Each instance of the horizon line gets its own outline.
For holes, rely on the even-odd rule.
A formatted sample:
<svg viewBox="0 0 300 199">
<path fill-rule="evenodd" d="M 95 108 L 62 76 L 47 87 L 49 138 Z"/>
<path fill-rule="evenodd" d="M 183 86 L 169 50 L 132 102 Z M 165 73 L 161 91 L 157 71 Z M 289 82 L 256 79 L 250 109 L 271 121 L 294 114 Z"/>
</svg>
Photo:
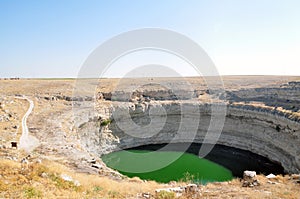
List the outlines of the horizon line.
<svg viewBox="0 0 300 199">
<path fill-rule="evenodd" d="M 52 77 L 20 77 L 16 76 L 8 77 L 0 77 L 0 80 L 11 80 L 37 79 L 130 79 L 134 78 L 138 79 L 147 78 L 184 78 L 209 77 L 228 77 L 232 76 L 233 77 L 244 76 L 253 77 L 257 76 L 259 77 L 263 76 L 284 77 L 300 77 L 300 75 L 272 75 L 258 74 L 254 74 L 248 75 L 243 74 L 239 75 L 215 75 L 191 76 L 147 76 L 149 77 L 145 76 L 138 77 L 140 76 L 134 77 L 67 77 L 69 76 L 64 77 L 60 77 L 56 76 Z"/>
</svg>

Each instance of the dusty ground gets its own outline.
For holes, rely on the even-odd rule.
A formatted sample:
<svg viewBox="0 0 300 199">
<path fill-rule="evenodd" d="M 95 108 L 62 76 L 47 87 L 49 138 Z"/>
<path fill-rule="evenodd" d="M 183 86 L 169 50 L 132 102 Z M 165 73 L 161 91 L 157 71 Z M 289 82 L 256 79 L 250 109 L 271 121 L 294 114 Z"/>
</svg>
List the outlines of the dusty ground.
<svg viewBox="0 0 300 199">
<path fill-rule="evenodd" d="M 22 80 L 0 80 L 0 198 L 120 198 L 134 198 L 141 197 L 141 193 L 149 192 L 154 195 L 155 188 L 175 186 L 179 185 L 168 185 L 134 179 L 123 178 L 109 169 L 100 170 L 91 167 L 90 161 L 95 158 L 97 164 L 103 165 L 100 159 L 84 151 L 81 147 L 76 134 L 76 129 L 72 128 L 72 102 L 66 98 L 58 99 L 50 99 L 54 96 L 63 96 L 68 97 L 72 96 L 73 88 L 77 83 L 72 79 L 49 80 L 45 79 L 24 79 Z M 279 176 L 272 181 L 276 183 L 268 183 L 264 176 L 259 176 L 260 186 L 249 188 L 242 187 L 238 178 L 229 182 L 208 184 L 200 187 L 200 192 L 194 197 L 201 198 L 300 198 L 300 184 L 295 181 L 299 179 L 293 179 L 289 176 Z M 277 87 L 291 81 L 300 81 L 300 77 L 256 76 L 239 77 L 235 76 L 223 77 L 225 89 L 231 91 L 243 89 Z M 15 95 L 25 95 L 34 101 L 35 106 L 33 112 L 28 119 L 28 126 L 31 134 L 39 139 L 40 146 L 30 153 L 29 164 L 23 165 L 19 161 L 29 154 L 21 150 L 11 148 L 10 141 L 18 141 L 22 132 L 21 121 L 29 105 L 26 100 L 16 99 Z M 171 78 L 150 79 L 128 80 L 122 83 L 122 87 L 156 82 L 178 82 L 178 80 Z M 119 81 L 118 79 L 101 79 L 97 86 L 96 92 L 110 92 L 116 87 Z M 189 83 L 196 88 L 205 89 L 205 83 L 197 78 L 188 78 Z M 71 182 L 61 179 L 61 173 L 74 178 Z M 155 196 L 159 198 L 173 198 L 168 194 Z M 94 87 L 87 82 L 87 86 Z M 188 198 L 192 196 L 181 196 Z"/>
</svg>

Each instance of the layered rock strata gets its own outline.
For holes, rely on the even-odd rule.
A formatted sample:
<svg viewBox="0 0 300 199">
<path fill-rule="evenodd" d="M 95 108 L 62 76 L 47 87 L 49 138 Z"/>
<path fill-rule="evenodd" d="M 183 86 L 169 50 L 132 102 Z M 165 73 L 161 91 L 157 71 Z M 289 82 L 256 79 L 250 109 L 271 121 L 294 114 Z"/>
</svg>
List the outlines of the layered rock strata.
<svg viewBox="0 0 300 199">
<path fill-rule="evenodd" d="M 205 137 L 211 120 L 211 115 L 210 104 L 202 104 L 196 101 L 189 101 L 182 104 L 177 102 L 144 102 L 143 105 L 131 103 L 116 103 L 111 107 L 107 107 L 103 114 L 96 116 L 81 124 L 79 130 L 83 146 L 89 151 L 99 155 L 122 149 L 135 147 L 150 144 L 174 143 L 187 142 L 203 143 Z M 223 145 L 251 151 L 268 158 L 281 164 L 287 172 L 296 173 L 300 171 L 300 127 L 299 118 L 287 113 L 249 105 L 245 106 L 239 105 L 227 105 L 227 112 L 223 129 L 217 143 Z M 126 118 L 118 109 L 127 109 L 131 114 L 131 119 L 136 125 L 144 127 L 150 124 L 151 120 L 155 120 L 155 123 L 151 123 L 151 127 L 145 131 L 141 131 L 139 135 L 132 135 L 128 130 L 134 131 L 130 125 L 132 125 Z M 184 120 L 184 129 L 178 137 L 178 131 L 179 127 L 182 123 L 182 118 L 189 118 Z M 163 110 L 167 111 L 165 116 L 155 115 L 155 110 Z M 181 105 L 188 106 L 188 112 L 181 113 Z M 114 111 L 118 111 L 118 115 L 113 119 Z M 194 112 L 193 110 L 200 110 L 200 116 Z M 149 110 L 152 109 L 151 118 L 149 118 Z M 195 135 L 187 136 L 195 131 Z M 197 126 L 196 133 L 194 127 Z M 118 126 L 122 125 L 122 129 Z"/>
</svg>

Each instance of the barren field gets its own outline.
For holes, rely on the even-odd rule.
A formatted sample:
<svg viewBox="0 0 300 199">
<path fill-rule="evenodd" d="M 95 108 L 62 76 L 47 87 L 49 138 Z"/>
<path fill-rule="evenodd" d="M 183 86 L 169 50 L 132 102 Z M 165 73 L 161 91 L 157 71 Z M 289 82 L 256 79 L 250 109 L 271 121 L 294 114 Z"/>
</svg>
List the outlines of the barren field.
<svg viewBox="0 0 300 199">
<path fill-rule="evenodd" d="M 82 143 L 81 126 L 76 126 L 73 107 L 79 105 L 84 113 L 85 103 L 93 102 L 100 115 L 103 107 L 110 107 L 114 102 L 113 96 L 118 96 L 119 91 L 124 97 L 127 92 L 137 91 L 135 95 L 129 99 L 130 103 L 168 103 L 176 100 L 169 96 L 168 86 L 183 92 L 187 90 L 192 90 L 194 99 L 204 103 L 210 103 L 215 101 L 217 97 L 212 95 L 214 88 L 210 90 L 203 79 L 192 77 L 183 79 L 175 78 L 108 79 L 93 80 L 57 79 L 40 79 L 0 80 L 0 198 L 178 198 L 300 198 L 300 178 L 299 173 L 290 173 L 284 176 L 279 175 L 269 180 L 265 175 L 258 175 L 259 186 L 249 187 L 242 187 L 243 182 L 238 178 L 228 182 L 217 182 L 204 185 L 199 185 L 197 191 L 192 193 L 188 192 L 177 196 L 172 192 L 155 193 L 155 189 L 162 188 L 185 186 L 190 182 L 172 182 L 165 184 L 142 180 L 137 178 L 128 178 L 111 169 L 106 167 L 100 158 Z M 223 76 L 223 82 L 226 95 L 223 99 L 227 105 L 236 106 L 252 106 L 282 114 L 294 122 L 296 126 L 299 125 L 300 111 L 300 77 L 282 76 Z M 19 142 L 22 132 L 22 119 L 29 106 L 28 101 L 16 97 L 18 96 L 26 96 L 34 102 L 34 108 L 27 121 L 28 130 L 30 135 L 35 137 L 39 142 L 38 146 L 32 151 L 28 151 L 12 146 L 12 142 Z M 293 135 L 296 141 L 300 137 L 299 131 L 294 130 Z M 123 101 L 116 99 L 117 104 Z M 212 76 L 208 81 L 214 81 Z M 80 99 L 77 95 L 83 93 Z M 277 128 L 283 129 L 282 125 Z"/>
</svg>

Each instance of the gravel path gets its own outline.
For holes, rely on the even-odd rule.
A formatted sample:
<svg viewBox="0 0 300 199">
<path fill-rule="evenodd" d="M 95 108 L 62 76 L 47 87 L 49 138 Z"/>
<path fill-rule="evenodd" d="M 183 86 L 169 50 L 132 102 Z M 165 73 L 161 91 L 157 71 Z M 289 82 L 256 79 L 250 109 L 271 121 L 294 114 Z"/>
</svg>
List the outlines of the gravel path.
<svg viewBox="0 0 300 199">
<path fill-rule="evenodd" d="M 39 141 L 34 137 L 30 135 L 29 136 L 29 132 L 27 124 L 27 119 L 33 110 L 34 106 L 34 102 L 32 100 L 25 96 L 21 96 L 23 97 L 15 97 L 18 99 L 23 99 L 28 101 L 30 105 L 27 111 L 23 117 L 22 120 L 22 134 L 20 138 L 19 144 L 20 149 L 24 149 L 25 151 L 30 152 L 39 145 Z"/>
</svg>

